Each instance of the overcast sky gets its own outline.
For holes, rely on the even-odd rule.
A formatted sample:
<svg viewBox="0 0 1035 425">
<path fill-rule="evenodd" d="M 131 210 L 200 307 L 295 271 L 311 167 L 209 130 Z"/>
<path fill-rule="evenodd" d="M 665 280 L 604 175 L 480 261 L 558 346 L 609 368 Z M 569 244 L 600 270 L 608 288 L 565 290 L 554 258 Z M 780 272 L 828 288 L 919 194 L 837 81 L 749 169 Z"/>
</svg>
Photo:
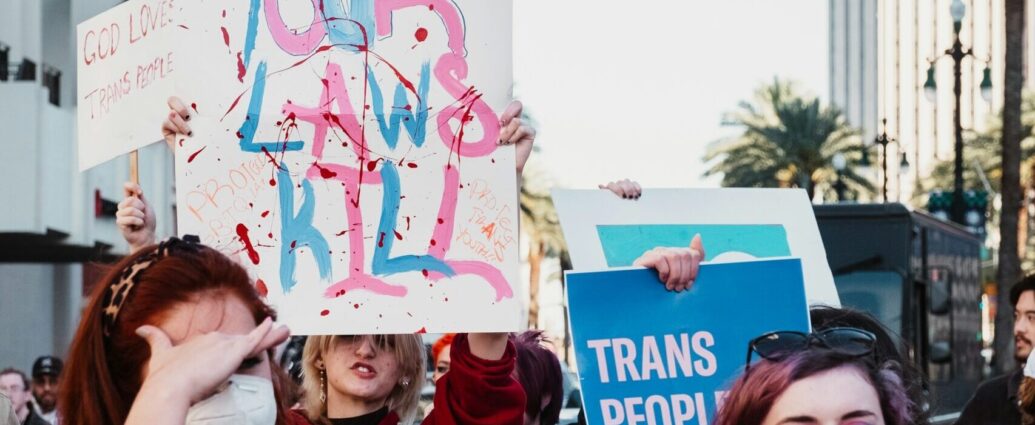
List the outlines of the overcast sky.
<svg viewBox="0 0 1035 425">
<path fill-rule="evenodd" d="M 702 157 L 709 143 L 737 129 L 721 126 L 722 113 L 735 109 L 738 102 L 750 98 L 754 89 L 778 76 L 798 81 L 805 90 L 824 99 L 828 99 L 828 29 L 826 0 L 738 0 L 704 1 L 638 0 L 634 2 L 607 0 L 514 0 L 514 60 L 515 92 L 538 122 L 540 154 L 529 167 L 546 168 L 562 186 L 586 189 L 615 178 L 634 178 L 649 187 L 717 187 L 718 179 L 704 179 Z"/>
</svg>

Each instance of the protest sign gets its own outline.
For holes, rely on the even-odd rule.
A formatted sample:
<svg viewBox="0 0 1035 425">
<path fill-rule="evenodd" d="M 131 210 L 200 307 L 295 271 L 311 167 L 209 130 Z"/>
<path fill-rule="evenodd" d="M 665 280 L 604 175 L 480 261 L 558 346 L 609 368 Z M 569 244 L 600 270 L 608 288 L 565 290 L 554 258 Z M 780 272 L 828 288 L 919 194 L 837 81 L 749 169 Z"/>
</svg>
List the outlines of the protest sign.
<svg viewBox="0 0 1035 425">
<path fill-rule="evenodd" d="M 575 270 L 599 270 L 611 267 L 628 266 L 643 253 L 655 247 L 687 247 L 695 234 L 700 234 L 707 255 L 705 260 L 714 262 L 792 256 L 802 258 L 807 297 L 810 303 L 836 306 L 840 304 L 812 207 L 803 190 L 781 189 L 646 189 L 638 200 L 624 200 L 605 190 L 553 190 L 553 196 L 572 261 Z"/>
<path fill-rule="evenodd" d="M 749 340 L 767 332 L 782 330 L 809 331 L 809 320 L 803 285 L 801 261 L 797 259 L 773 259 L 757 261 L 702 265 L 696 283 L 687 291 L 676 293 L 667 291 L 654 270 L 632 269 L 567 274 L 569 306 L 573 340 L 581 383 L 584 410 L 589 423 L 605 425 L 648 423 L 680 425 L 712 423 L 716 409 L 732 382 L 743 369 Z"/>
<path fill-rule="evenodd" d="M 184 7 L 184 43 L 192 47 L 177 93 L 190 108 L 193 135 L 177 141 L 178 233 L 199 235 L 203 242 L 238 257 L 251 272 L 283 321 L 299 334 L 344 334 L 516 330 L 521 323 L 516 293 L 518 227 L 514 148 L 498 146 L 501 114 L 508 103 L 511 80 L 511 5 L 510 1 L 380 0 L 341 2 L 256 0 L 251 2 L 197 2 Z"/>
<path fill-rule="evenodd" d="M 119 5 L 78 25 L 77 30 L 77 138 L 79 167 L 81 171 L 162 139 L 160 124 L 168 111 L 166 100 L 173 92 L 175 78 L 184 59 L 176 52 L 172 41 L 177 30 L 178 8 L 173 5 L 173 0 L 133 0 Z"/>
</svg>

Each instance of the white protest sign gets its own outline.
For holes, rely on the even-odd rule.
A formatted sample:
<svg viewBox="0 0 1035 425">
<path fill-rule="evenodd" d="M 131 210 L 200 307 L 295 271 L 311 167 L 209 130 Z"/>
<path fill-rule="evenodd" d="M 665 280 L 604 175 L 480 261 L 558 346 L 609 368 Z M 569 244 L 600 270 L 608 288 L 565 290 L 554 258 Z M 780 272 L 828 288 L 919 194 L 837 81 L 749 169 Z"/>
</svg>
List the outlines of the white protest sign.
<svg viewBox="0 0 1035 425">
<path fill-rule="evenodd" d="M 134 0 L 119 5 L 78 25 L 77 30 L 77 130 L 79 166 L 81 171 L 162 139 L 160 126 L 168 110 L 165 100 L 173 93 L 173 79 L 184 59 L 174 52 L 171 32 L 176 31 L 176 8 L 171 0 Z"/>
<path fill-rule="evenodd" d="M 238 258 L 248 268 L 281 319 L 297 334 L 349 334 L 517 330 L 521 325 L 518 278 L 518 211 L 513 147 L 499 147 L 500 116 L 509 101 L 511 81 L 511 1 L 355 0 L 348 2 L 195 2 L 182 11 L 187 27 L 182 42 L 190 48 L 177 93 L 191 109 L 192 136 L 177 142 L 178 232 L 198 235 L 202 241 Z"/>
<path fill-rule="evenodd" d="M 836 306 L 840 304 L 812 207 L 804 191 L 795 189 L 763 189 L 725 188 L 721 189 L 646 189 L 638 200 L 622 199 L 607 190 L 553 190 L 553 199 L 559 215 L 574 269 L 580 271 L 591 271 L 631 265 L 644 252 L 655 247 L 686 247 L 695 234 L 701 234 L 707 261 L 717 262 L 793 256 L 801 257 L 808 303 Z"/>
</svg>

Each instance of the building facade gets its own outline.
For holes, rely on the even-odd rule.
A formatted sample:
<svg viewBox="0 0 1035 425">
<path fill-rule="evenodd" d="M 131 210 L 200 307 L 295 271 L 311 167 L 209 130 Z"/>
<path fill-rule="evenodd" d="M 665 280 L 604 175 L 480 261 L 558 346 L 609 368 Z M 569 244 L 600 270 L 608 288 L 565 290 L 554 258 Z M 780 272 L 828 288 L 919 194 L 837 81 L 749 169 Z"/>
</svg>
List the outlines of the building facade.
<svg viewBox="0 0 1035 425">
<path fill-rule="evenodd" d="M 943 57 L 954 41 L 954 22 L 950 12 L 953 0 L 830 0 L 830 100 L 845 112 L 850 125 L 862 128 L 866 143 L 872 144 L 875 137 L 885 131 L 882 120 L 887 119 L 886 134 L 897 141 L 888 146 L 888 200 L 908 203 L 922 196 L 918 182 L 930 174 L 937 163 L 954 159 L 954 129 L 953 60 Z M 960 36 L 964 49 L 971 49 L 974 55 L 964 59 L 962 69 L 961 121 L 964 130 L 985 131 L 993 115 L 1001 109 L 1003 97 L 1003 73 L 1005 38 L 1003 0 L 963 0 L 966 10 L 961 27 Z M 931 101 L 924 95 L 924 86 L 931 63 L 934 59 L 937 94 Z M 985 66 L 990 67 L 993 87 L 990 101 L 984 100 L 979 92 Z M 878 165 L 871 176 L 879 190 L 884 177 Z M 880 164 L 879 149 L 871 149 L 873 163 Z M 906 157 L 909 167 L 900 170 L 902 154 Z M 1025 62 L 1027 75 L 1033 74 L 1031 60 Z M 1031 23 L 1033 2 L 1029 0 L 1027 9 Z M 1033 46 L 1028 45 L 1026 55 L 1031 58 Z"/>
<path fill-rule="evenodd" d="M 28 372 L 36 356 L 50 354 L 64 357 L 84 304 L 84 290 L 99 276 L 95 262 L 112 261 L 127 251 L 115 225 L 114 210 L 123 196 L 123 183 L 128 180 L 128 161 L 122 157 L 81 173 L 77 164 L 75 109 L 76 54 L 75 25 L 117 4 L 120 0 L 5 0 L 0 8 L 0 127 L 5 129 L 0 144 L 3 157 L 0 216 L 0 368 L 12 366 Z M 170 150 L 162 143 L 140 150 L 140 178 L 145 194 L 157 214 L 159 236 L 172 234 L 174 223 L 173 161 Z M 160 140 L 159 123 L 155 122 L 155 140 Z"/>
</svg>

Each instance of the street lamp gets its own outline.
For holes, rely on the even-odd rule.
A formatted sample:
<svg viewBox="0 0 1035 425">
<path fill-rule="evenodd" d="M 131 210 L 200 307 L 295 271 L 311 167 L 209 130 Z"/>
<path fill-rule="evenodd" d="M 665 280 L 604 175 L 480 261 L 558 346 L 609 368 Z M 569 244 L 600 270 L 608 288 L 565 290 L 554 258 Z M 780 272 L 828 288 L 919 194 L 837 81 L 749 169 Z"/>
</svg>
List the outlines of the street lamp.
<svg viewBox="0 0 1035 425">
<path fill-rule="evenodd" d="M 836 180 L 834 186 L 837 196 L 838 202 L 842 202 L 846 200 L 845 195 L 846 184 L 843 181 L 843 172 L 847 166 L 847 162 L 845 156 L 839 152 L 832 157 L 832 165 L 836 172 L 837 179 Z"/>
<path fill-rule="evenodd" d="M 882 121 L 882 133 L 875 138 L 874 143 L 882 147 L 882 166 L 881 166 L 883 175 L 882 198 L 884 203 L 888 203 L 888 157 L 887 146 L 891 143 L 896 141 L 895 139 L 888 137 L 887 131 L 887 120 L 885 117 Z"/>
<path fill-rule="evenodd" d="M 935 80 L 935 65 L 937 60 L 947 56 L 953 59 L 954 65 L 954 89 L 955 101 L 954 118 L 955 140 L 954 182 L 951 211 L 951 219 L 958 224 L 966 225 L 966 208 L 963 189 L 963 142 L 961 118 L 962 74 L 962 60 L 968 56 L 974 57 L 972 49 L 964 49 L 960 37 L 960 32 L 966 12 L 966 5 L 960 0 L 954 0 L 950 10 L 954 23 L 954 45 L 943 54 L 930 61 L 930 66 L 924 86 L 925 97 L 934 102 L 937 98 L 937 88 Z M 992 93 L 991 72 L 990 66 L 987 61 L 980 87 L 981 97 L 990 102 Z"/>
</svg>

